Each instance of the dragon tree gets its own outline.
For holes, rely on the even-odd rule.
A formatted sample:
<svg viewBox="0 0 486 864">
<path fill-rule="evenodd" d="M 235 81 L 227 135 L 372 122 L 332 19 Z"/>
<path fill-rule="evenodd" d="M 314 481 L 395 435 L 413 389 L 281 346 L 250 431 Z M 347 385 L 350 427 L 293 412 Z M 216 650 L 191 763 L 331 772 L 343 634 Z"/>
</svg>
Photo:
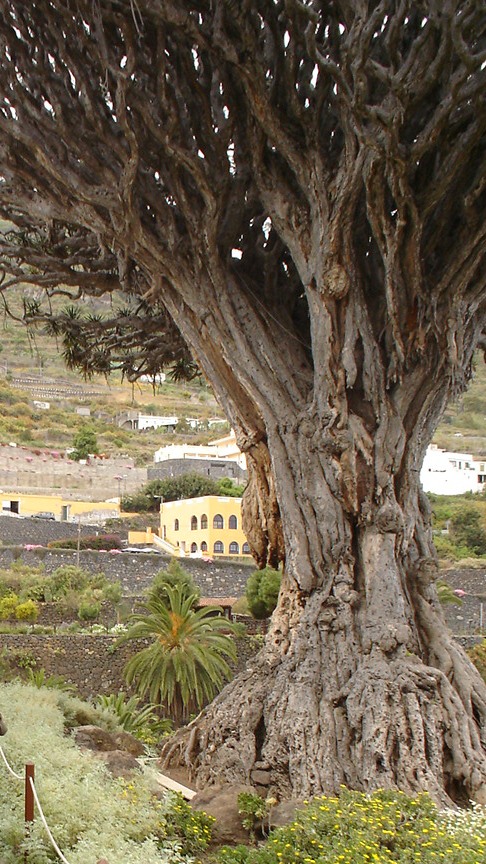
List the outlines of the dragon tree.
<svg viewBox="0 0 486 864">
<path fill-rule="evenodd" d="M 25 315 L 61 338 L 67 362 L 87 372 L 118 368 L 130 378 L 174 364 L 183 370 L 198 367 L 208 379 L 248 459 L 250 481 L 244 497 L 244 526 L 257 564 L 284 567 L 280 597 L 264 647 L 256 658 L 168 748 L 167 758 L 185 758 L 200 782 L 251 781 L 254 769 L 268 770 L 273 789 L 285 797 L 334 791 L 342 784 L 363 790 L 397 786 L 408 793 L 427 788 L 438 801 L 486 800 L 486 686 L 445 625 L 434 585 L 438 572 L 428 503 L 418 480 L 424 454 L 448 400 L 467 386 L 475 352 L 484 346 L 486 283 L 486 10 L 475 0 L 101 0 L 0 0 L 0 144 L 1 288 L 5 301 L 21 282 L 28 287 Z M 107 316 L 82 311 L 90 296 L 113 298 Z M 51 297 L 65 294 L 66 310 L 50 311 Z"/>
</svg>

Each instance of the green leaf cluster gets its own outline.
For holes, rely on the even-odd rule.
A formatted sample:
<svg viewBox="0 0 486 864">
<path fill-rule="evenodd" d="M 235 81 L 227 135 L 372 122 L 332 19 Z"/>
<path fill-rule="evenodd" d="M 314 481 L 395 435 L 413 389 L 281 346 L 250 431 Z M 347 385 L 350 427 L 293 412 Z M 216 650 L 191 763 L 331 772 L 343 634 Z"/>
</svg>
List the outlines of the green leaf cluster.
<svg viewBox="0 0 486 864">
<path fill-rule="evenodd" d="M 63 565 L 48 576 L 42 568 L 29 568 L 24 565 L 13 565 L 10 570 L 0 570 L 0 620 L 16 620 L 20 622 L 35 622 L 39 613 L 39 602 L 56 602 L 65 608 L 77 611 L 81 620 L 88 621 L 96 620 L 101 610 L 101 602 L 106 599 L 115 604 L 121 601 L 122 589 L 119 582 L 110 582 L 103 573 L 92 574 L 74 565 Z"/>
<path fill-rule="evenodd" d="M 486 531 L 482 523 L 481 515 L 476 508 L 469 506 L 464 506 L 451 518 L 449 531 L 453 540 L 456 545 L 467 547 L 475 555 L 486 555 Z"/>
<path fill-rule="evenodd" d="M 251 573 L 246 585 L 245 592 L 249 610 L 252 616 L 257 619 L 264 619 L 270 617 L 276 607 L 281 583 L 281 576 L 280 572 L 269 566 Z"/>
<path fill-rule="evenodd" d="M 16 620 L 22 622 L 27 622 L 32 623 L 37 620 L 39 613 L 38 605 L 34 600 L 28 599 L 22 602 L 16 594 L 11 593 L 4 596 L 0 599 L 0 620 Z"/>
<path fill-rule="evenodd" d="M 76 461 L 87 459 L 92 454 L 98 454 L 99 450 L 96 433 L 94 429 L 83 425 L 74 437 L 73 442 L 73 449 L 70 454 L 71 458 Z"/>
<path fill-rule="evenodd" d="M 170 604 L 168 588 L 180 587 L 182 593 L 186 596 L 192 595 L 194 599 L 193 604 L 195 607 L 200 597 L 200 592 L 189 572 L 182 566 L 177 558 L 172 557 L 167 568 L 158 572 L 155 576 L 149 589 L 148 593 L 150 597 L 157 597 L 166 605 Z"/>
<path fill-rule="evenodd" d="M 106 534 L 86 535 L 78 537 L 67 537 L 57 540 L 49 541 L 48 548 L 83 549 L 88 549 L 109 551 L 112 549 L 121 549 L 121 540 L 118 534 Z"/>
<path fill-rule="evenodd" d="M 150 644 L 135 654 L 128 662 L 125 668 L 125 677 L 128 685 L 134 685 L 141 697 L 148 695 L 151 702 L 164 707 L 177 724 L 183 722 L 192 710 L 211 700 L 232 673 L 227 659 L 236 660 L 236 649 L 231 633 L 235 628 L 221 613 L 218 607 L 193 608 L 198 600 L 195 595 L 187 593 L 183 584 L 166 587 L 167 602 L 152 592 L 144 605 L 145 614 L 130 615 L 128 631 L 118 639 L 118 644 L 131 640 L 148 640 Z"/>
<path fill-rule="evenodd" d="M 174 477 L 149 481 L 136 495 L 124 496 L 121 503 L 122 510 L 128 512 L 157 512 L 161 501 L 167 501 L 181 500 L 212 495 L 231 497 L 241 497 L 245 486 L 234 484 L 230 478 L 224 478 L 217 480 L 193 472 Z"/>
<path fill-rule="evenodd" d="M 162 736 L 169 734 L 172 729 L 172 723 L 166 718 L 161 718 L 156 707 L 150 704 L 142 705 L 136 695 L 128 697 L 122 690 L 116 694 L 102 695 L 97 697 L 96 702 L 101 708 L 114 714 L 123 730 L 131 734 L 146 743 L 156 744 Z"/>
</svg>

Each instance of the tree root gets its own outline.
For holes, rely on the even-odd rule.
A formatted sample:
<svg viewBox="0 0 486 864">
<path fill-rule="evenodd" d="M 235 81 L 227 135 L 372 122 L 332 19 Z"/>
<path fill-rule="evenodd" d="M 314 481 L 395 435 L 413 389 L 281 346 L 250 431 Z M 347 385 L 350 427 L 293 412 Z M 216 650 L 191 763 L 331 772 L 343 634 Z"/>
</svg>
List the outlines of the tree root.
<svg viewBox="0 0 486 864">
<path fill-rule="evenodd" d="M 268 793 L 283 798 L 336 793 L 342 784 L 367 792 L 380 788 L 399 788 L 411 795 L 425 790 L 442 806 L 483 799 L 486 794 L 486 757 L 475 712 L 467 712 L 464 703 L 442 671 L 423 665 L 415 655 L 390 658 L 377 648 L 359 658 L 359 665 L 344 687 L 337 686 L 338 670 L 323 665 L 314 687 L 295 668 L 289 676 L 288 661 L 270 668 L 262 651 L 250 669 L 238 676 L 191 724 L 177 732 L 164 747 L 161 756 L 163 768 L 175 762 L 188 768 L 198 788 L 222 782 L 255 784 L 255 777 L 269 776 Z"/>
</svg>

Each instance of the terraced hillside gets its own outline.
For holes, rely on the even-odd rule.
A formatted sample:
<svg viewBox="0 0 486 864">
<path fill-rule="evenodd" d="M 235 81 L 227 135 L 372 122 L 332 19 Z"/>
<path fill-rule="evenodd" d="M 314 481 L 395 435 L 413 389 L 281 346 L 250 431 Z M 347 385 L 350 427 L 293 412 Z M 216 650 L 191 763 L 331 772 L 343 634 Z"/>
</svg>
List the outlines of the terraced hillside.
<svg viewBox="0 0 486 864">
<path fill-rule="evenodd" d="M 81 408 L 90 408 L 89 423 L 95 426 L 103 448 L 110 453 L 128 453 L 140 464 L 150 464 L 154 451 L 165 441 L 163 432 L 130 433 L 115 426 L 116 413 L 132 408 L 157 414 L 206 419 L 222 414 L 210 389 L 201 381 L 178 385 L 166 382 L 155 389 L 148 383 L 139 383 L 133 386 L 115 376 L 108 380 L 98 376 L 86 383 L 78 373 L 66 370 L 59 345 L 51 338 L 39 333 L 33 337 L 20 322 L 5 317 L 0 342 L 0 401 L 4 403 L 0 415 L 0 442 L 13 441 L 27 446 L 68 447 L 79 425 L 88 421 L 76 413 Z M 478 355 L 474 376 L 468 391 L 449 407 L 434 439 L 439 446 L 450 450 L 470 452 L 478 456 L 486 456 L 486 369 L 482 356 Z M 196 436 L 182 423 L 177 433 L 177 440 L 189 437 L 193 443 L 214 437 L 214 433 L 199 432 Z M 17 388 L 18 398 L 11 401 L 7 411 L 1 394 L 2 382 L 4 386 Z M 46 417 L 31 411 L 32 399 L 52 402 Z M 94 312 L 108 311 L 108 300 L 92 300 Z M 12 307 L 20 318 L 22 308 L 21 289 Z M 30 287 L 24 290 L 34 298 L 37 289 Z"/>
</svg>

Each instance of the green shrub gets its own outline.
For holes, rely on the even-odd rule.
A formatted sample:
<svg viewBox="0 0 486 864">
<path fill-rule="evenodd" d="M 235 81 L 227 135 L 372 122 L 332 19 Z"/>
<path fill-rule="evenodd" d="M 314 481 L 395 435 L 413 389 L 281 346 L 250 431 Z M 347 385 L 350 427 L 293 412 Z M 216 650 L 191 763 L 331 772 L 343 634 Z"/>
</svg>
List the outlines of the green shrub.
<svg viewBox="0 0 486 864">
<path fill-rule="evenodd" d="M 107 861 L 128 864 L 166 864 L 186 861 L 172 840 L 167 838 L 166 825 L 171 825 L 171 813 L 175 808 L 172 797 L 159 801 L 149 788 L 152 781 L 140 774 L 135 783 L 111 778 L 104 765 L 93 756 L 78 749 L 71 737 L 65 735 L 63 718 L 57 700 L 71 698 L 52 690 L 32 688 L 15 682 L 0 686 L 2 710 L 8 727 L 8 741 L 3 742 L 8 760 L 17 772 L 35 754 L 36 784 L 41 804 L 56 841 L 70 864 L 86 864 L 106 857 Z M 40 818 L 34 819 L 28 840 L 25 839 L 22 784 L 3 770 L 0 774 L 0 834 L 2 841 L 2 864 L 21 864 L 25 859 L 34 864 L 46 864 L 57 860 Z"/>
<path fill-rule="evenodd" d="M 467 558 L 471 555 L 471 551 L 468 547 L 458 545 L 451 540 L 448 536 L 442 535 L 434 535 L 434 543 L 439 559 L 452 561 L 453 562 Z"/>
<path fill-rule="evenodd" d="M 60 690 L 57 694 L 57 704 L 62 714 L 63 719 L 63 723 L 66 729 L 71 729 L 78 726 L 89 725 L 96 725 L 109 732 L 115 731 L 119 729 L 120 725 L 117 717 L 111 712 L 98 705 L 94 705 L 64 690 Z"/>
<path fill-rule="evenodd" d="M 252 616 L 257 619 L 263 619 L 269 617 L 276 607 L 281 583 L 281 574 L 272 567 L 268 566 L 252 573 L 247 582 L 245 592 L 249 610 Z"/>
<path fill-rule="evenodd" d="M 15 610 L 19 604 L 19 597 L 15 594 L 9 594 L 0 599 L 0 620 L 4 620 L 13 619 L 15 616 Z"/>
<path fill-rule="evenodd" d="M 96 704 L 105 710 L 110 711 L 115 715 L 121 727 L 128 732 L 147 744 L 155 745 L 158 740 L 172 731 L 172 722 L 167 718 L 161 718 L 157 711 L 157 707 L 150 704 L 141 707 L 138 697 L 134 696 L 127 698 L 125 692 L 121 691 L 117 694 L 101 695 L 97 697 Z"/>
<path fill-rule="evenodd" d="M 482 555 L 486 554 L 486 531 L 484 527 L 481 514 L 474 506 L 468 505 L 464 505 L 451 517 L 449 531 L 454 542 L 459 545 L 467 547 L 474 555 Z"/>
<path fill-rule="evenodd" d="M 121 583 L 117 581 L 112 583 L 108 582 L 102 586 L 103 598 L 107 600 L 116 605 L 122 600 L 123 592 Z"/>
<path fill-rule="evenodd" d="M 425 793 L 412 798 L 398 791 L 378 791 L 369 795 L 344 789 L 339 797 L 321 797 L 311 800 L 304 809 L 297 813 L 293 823 L 272 832 L 267 841 L 258 848 L 238 847 L 223 847 L 216 858 L 222 864 L 412 864 L 416 862 L 423 864 L 478 864 L 486 859 L 486 808 L 477 808 L 470 813 L 440 812 Z"/>
<path fill-rule="evenodd" d="M 163 823 L 163 830 L 166 837 L 171 840 L 177 841 L 181 846 L 184 854 L 197 855 L 204 852 L 210 843 L 212 827 L 215 821 L 213 817 L 202 811 L 194 810 L 180 793 L 169 793 L 169 808 Z"/>
<path fill-rule="evenodd" d="M 78 610 L 78 616 L 80 620 L 88 622 L 96 620 L 99 616 L 101 609 L 101 602 L 89 600 L 85 600 L 80 603 Z"/>
<path fill-rule="evenodd" d="M 39 611 L 37 604 L 32 600 L 27 600 L 24 602 L 19 604 L 15 609 L 15 618 L 20 621 L 34 622 L 38 619 Z"/>
<path fill-rule="evenodd" d="M 169 605 L 169 596 L 168 589 L 178 586 L 182 586 L 184 596 L 194 595 L 194 605 L 197 605 L 200 596 L 200 592 L 193 579 L 190 573 L 182 566 L 177 558 L 172 557 L 166 570 L 161 570 L 156 574 L 148 591 L 150 597 L 157 597 L 163 601 L 165 605 Z"/>
<path fill-rule="evenodd" d="M 480 673 L 486 683 L 486 638 L 482 642 L 471 648 L 467 649 L 467 653 L 470 658 Z"/>
<path fill-rule="evenodd" d="M 99 449 L 97 441 L 97 436 L 95 430 L 88 426 L 82 426 L 73 439 L 73 450 L 70 455 L 73 460 L 78 461 L 82 459 L 87 459 L 90 454 L 95 454 L 99 453 Z"/>
<path fill-rule="evenodd" d="M 48 676 L 43 668 L 37 670 L 30 668 L 27 671 L 27 679 L 28 683 L 38 688 L 45 687 L 51 689 L 60 690 L 64 692 L 72 692 L 76 689 L 74 685 L 66 681 L 63 676 L 57 675 L 52 675 Z"/>
<path fill-rule="evenodd" d="M 121 540 L 119 535 L 111 534 L 100 534 L 98 535 L 88 535 L 77 538 L 66 538 L 51 541 L 47 544 L 49 548 L 53 548 L 78 549 L 78 545 L 81 550 L 87 550 L 87 549 L 108 551 L 112 549 L 121 549 Z"/>
</svg>

